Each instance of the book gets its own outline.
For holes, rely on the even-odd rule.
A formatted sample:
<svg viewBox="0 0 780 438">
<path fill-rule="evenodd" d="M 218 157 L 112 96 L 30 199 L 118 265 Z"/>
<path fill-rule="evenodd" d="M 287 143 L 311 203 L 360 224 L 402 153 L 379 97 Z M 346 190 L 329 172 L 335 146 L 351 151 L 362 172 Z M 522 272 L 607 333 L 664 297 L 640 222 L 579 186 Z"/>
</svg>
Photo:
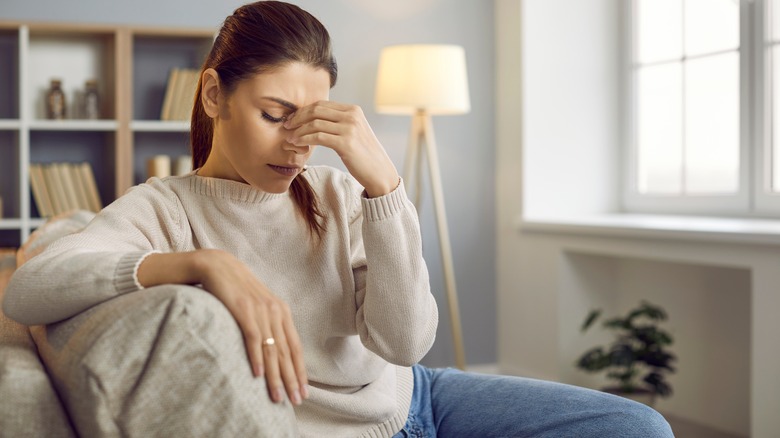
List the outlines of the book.
<svg viewBox="0 0 780 438">
<path fill-rule="evenodd" d="M 98 212 L 102 209 L 102 204 L 91 165 L 87 162 L 83 162 L 77 166 L 81 175 L 81 183 L 83 184 L 88 196 L 89 206 L 89 211 Z"/>
<path fill-rule="evenodd" d="M 89 163 L 50 163 L 45 165 L 37 164 L 31 165 L 30 176 L 36 203 L 42 216 L 47 217 L 55 216 L 71 210 L 86 210 L 98 212 L 102 207 L 93 172 Z"/>
<path fill-rule="evenodd" d="M 181 94 L 180 99 L 177 116 L 177 120 L 189 121 L 191 118 L 197 87 L 199 72 L 198 70 L 189 69 L 184 71 L 184 76 L 185 80 Z"/>
<path fill-rule="evenodd" d="M 171 110 L 174 100 L 174 91 L 176 87 L 178 82 L 179 72 L 179 68 L 175 68 L 170 71 L 166 88 L 163 104 L 161 111 L 161 120 L 167 121 L 172 120 L 171 115 Z"/>
<path fill-rule="evenodd" d="M 71 176 L 67 163 L 56 163 L 54 164 L 64 190 L 65 206 L 65 212 L 77 209 L 79 208 L 78 199 L 76 195 L 74 182 Z"/>
<path fill-rule="evenodd" d="M 85 186 L 82 181 L 81 174 L 78 168 L 78 165 L 74 163 L 68 163 L 67 168 L 69 172 L 70 178 L 73 182 L 74 192 L 76 196 L 78 209 L 85 210 L 90 210 L 90 206 L 86 187 Z"/>
<path fill-rule="evenodd" d="M 40 217 L 48 218 L 54 216 L 54 206 L 53 208 L 51 197 L 44 178 L 43 169 L 41 164 L 30 164 L 29 169 L 30 184 L 32 189 L 33 195 Z"/>
<path fill-rule="evenodd" d="M 174 68 L 170 71 L 161 112 L 161 120 L 169 121 L 176 120 L 186 121 L 190 120 L 199 77 L 199 70 L 191 69 Z"/>
<path fill-rule="evenodd" d="M 52 215 L 57 215 L 65 211 L 67 208 L 63 186 L 54 164 L 50 163 L 43 166 L 44 181 L 51 198 L 53 208 Z"/>
</svg>

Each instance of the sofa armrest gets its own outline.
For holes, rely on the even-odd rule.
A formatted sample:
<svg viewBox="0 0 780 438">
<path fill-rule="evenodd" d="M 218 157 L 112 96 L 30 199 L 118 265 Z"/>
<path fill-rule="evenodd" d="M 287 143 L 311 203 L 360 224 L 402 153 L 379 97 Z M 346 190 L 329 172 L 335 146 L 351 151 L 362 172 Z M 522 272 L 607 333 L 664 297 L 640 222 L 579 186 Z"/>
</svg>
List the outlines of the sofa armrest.
<svg viewBox="0 0 780 438">
<path fill-rule="evenodd" d="M 277 437 L 297 435 L 294 413 L 289 402 L 275 404 L 270 401 L 264 379 L 252 376 L 240 330 L 232 316 L 219 300 L 197 287 L 166 284 L 123 295 L 98 305 L 70 319 L 44 327 L 34 327 L 31 331 L 43 360 L 79 434 L 83 436 L 238 436 Z"/>
<path fill-rule="evenodd" d="M 37 351 L 27 327 L 7 318 L 0 309 L 0 400 L 0 436 L 10 436 L 69 438 L 75 436 L 64 410 L 38 356 Z M 8 281 L 15 268 L 15 256 L 6 254 L 0 249 L 0 301 L 2 301 L 4 291 Z"/>
</svg>

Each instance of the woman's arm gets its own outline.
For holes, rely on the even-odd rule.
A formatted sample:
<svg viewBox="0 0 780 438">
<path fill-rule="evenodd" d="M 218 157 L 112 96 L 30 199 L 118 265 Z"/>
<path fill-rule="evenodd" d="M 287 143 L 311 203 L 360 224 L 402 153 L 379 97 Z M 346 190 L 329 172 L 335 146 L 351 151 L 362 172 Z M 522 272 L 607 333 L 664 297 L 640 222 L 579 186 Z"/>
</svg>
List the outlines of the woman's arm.
<svg viewBox="0 0 780 438">
<path fill-rule="evenodd" d="M 202 249 L 189 252 L 152 254 L 145 258 L 138 268 L 138 281 L 144 287 L 166 284 L 202 284 L 203 288 L 218 298 L 227 308 L 236 320 L 243 334 L 250 363 L 255 377 L 266 377 L 270 398 L 277 403 L 283 401 L 285 391 L 293 403 L 298 405 L 308 396 L 306 386 L 308 382 L 300 339 L 292 321 L 292 314 L 287 304 L 275 295 L 261 282 L 254 275 L 244 263 L 225 251 L 210 249 Z M 265 339 L 275 339 L 272 345 L 263 344 Z"/>
<path fill-rule="evenodd" d="M 352 261 L 356 283 L 357 324 L 361 339 L 366 347 L 392 363 L 410 365 L 420 360 L 432 345 L 438 321 L 438 309 L 429 288 L 427 268 L 423 259 L 418 219 L 415 208 L 407 198 L 395 167 L 369 125 L 359 106 L 323 101 L 299 109 L 284 125 L 290 132 L 287 141 L 297 145 L 318 144 L 332 149 L 337 153 L 349 172 L 365 190 L 366 198 L 353 191 L 351 196 L 362 199 L 350 228 L 352 253 L 359 255 Z"/>
<path fill-rule="evenodd" d="M 365 346 L 391 363 L 408 366 L 418 362 L 428 351 L 434 342 L 438 320 L 438 309 L 430 288 L 427 268 L 423 258 L 418 217 L 401 184 L 396 190 L 385 196 L 371 199 L 361 198 L 361 213 L 351 225 L 353 253 L 358 255 L 353 261 L 357 293 L 356 299 L 358 310 L 356 314 L 358 331 Z"/>
<path fill-rule="evenodd" d="M 73 316 L 92 306 L 116 296 L 139 289 L 134 273 L 142 260 L 154 251 L 173 252 L 180 246 L 183 234 L 179 220 L 183 216 L 177 199 L 164 183 L 158 181 L 136 187 L 104 209 L 81 231 L 64 237 L 51 244 L 40 254 L 27 261 L 15 271 L 4 297 L 3 308 L 7 316 L 27 325 L 50 324 Z"/>
</svg>

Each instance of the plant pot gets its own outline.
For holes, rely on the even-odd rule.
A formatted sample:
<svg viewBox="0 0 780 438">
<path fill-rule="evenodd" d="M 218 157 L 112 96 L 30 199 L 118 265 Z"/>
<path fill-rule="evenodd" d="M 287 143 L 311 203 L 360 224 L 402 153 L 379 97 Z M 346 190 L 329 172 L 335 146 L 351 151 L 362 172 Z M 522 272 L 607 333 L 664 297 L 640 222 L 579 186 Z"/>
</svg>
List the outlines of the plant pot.
<svg viewBox="0 0 780 438">
<path fill-rule="evenodd" d="M 630 399 L 637 402 L 644 404 L 650 407 L 654 407 L 656 396 L 654 392 L 648 390 L 642 389 L 638 389 L 632 392 L 626 392 L 618 388 L 614 387 L 609 387 L 602 390 L 604 392 Z"/>
</svg>

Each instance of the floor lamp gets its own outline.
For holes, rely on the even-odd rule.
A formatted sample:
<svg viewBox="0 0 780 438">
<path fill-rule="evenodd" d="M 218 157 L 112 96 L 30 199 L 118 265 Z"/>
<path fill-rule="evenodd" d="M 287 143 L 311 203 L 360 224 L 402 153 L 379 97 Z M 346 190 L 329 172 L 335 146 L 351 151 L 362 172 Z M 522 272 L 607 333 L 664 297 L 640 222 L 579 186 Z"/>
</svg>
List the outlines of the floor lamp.
<svg viewBox="0 0 780 438">
<path fill-rule="evenodd" d="M 434 204 L 454 346 L 456 366 L 463 370 L 466 365 L 454 271 L 441 183 L 438 154 L 430 115 L 451 115 L 467 113 L 470 109 L 465 57 L 463 47 L 451 45 L 402 45 L 383 48 L 381 53 L 377 80 L 376 107 L 380 113 L 413 115 L 410 140 L 406 155 L 404 169 L 404 179 L 407 189 L 414 191 L 413 202 L 419 212 L 422 183 L 422 157 L 426 154 Z"/>
</svg>

